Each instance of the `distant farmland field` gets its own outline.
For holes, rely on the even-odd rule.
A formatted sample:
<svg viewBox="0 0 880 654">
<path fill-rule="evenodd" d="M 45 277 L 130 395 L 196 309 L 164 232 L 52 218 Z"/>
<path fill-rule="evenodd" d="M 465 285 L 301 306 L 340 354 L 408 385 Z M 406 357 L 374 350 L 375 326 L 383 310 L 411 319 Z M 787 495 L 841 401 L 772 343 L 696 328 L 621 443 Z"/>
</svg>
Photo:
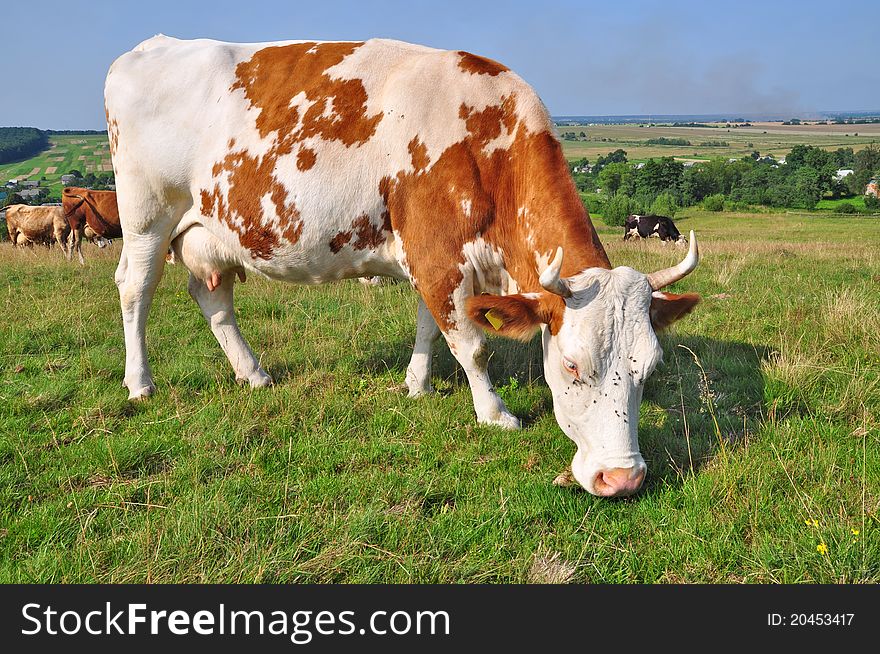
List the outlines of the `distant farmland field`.
<svg viewBox="0 0 880 654">
<path fill-rule="evenodd" d="M 586 133 L 587 140 L 562 140 L 565 157 L 571 160 L 586 157 L 591 160 L 618 148 L 626 150 L 630 160 L 669 156 L 685 159 L 710 159 L 714 157 L 742 157 L 757 149 L 762 155 L 783 156 L 796 144 L 807 144 L 829 149 L 851 147 L 856 151 L 880 140 L 880 124 L 852 125 L 816 125 L 784 126 L 778 123 L 754 123 L 752 127 L 727 128 L 647 127 L 635 125 L 606 125 L 560 126 L 558 132 Z M 51 148 L 22 162 L 0 165 L 0 185 L 12 178 L 38 180 L 44 177 L 52 195 L 60 195 L 60 177 L 74 168 L 84 173 L 111 172 L 108 138 L 104 135 L 52 135 L 50 139 Z M 691 146 L 679 145 L 671 146 L 648 144 L 647 140 L 661 138 L 690 140 Z M 727 146 L 703 145 L 713 141 L 726 141 Z"/>
<path fill-rule="evenodd" d="M 848 125 L 814 125 L 784 126 L 779 123 L 753 123 L 751 127 L 725 128 L 655 127 L 632 125 L 606 125 L 560 126 L 557 131 L 561 134 L 566 132 L 585 133 L 588 140 L 563 140 L 563 150 L 568 159 L 587 158 L 591 160 L 618 148 L 626 150 L 630 160 L 669 156 L 687 159 L 706 159 L 719 156 L 740 158 L 756 150 L 763 155 L 770 154 L 777 157 L 786 154 L 797 144 L 811 145 L 832 150 L 843 147 L 852 147 L 855 152 L 872 143 L 880 142 L 880 124 Z M 649 144 L 648 139 L 686 139 L 691 145 L 666 146 Z M 727 141 L 727 146 L 704 145 L 714 141 Z"/>
<path fill-rule="evenodd" d="M 91 172 L 97 173 L 110 171 L 110 155 L 107 135 L 51 135 L 50 140 L 50 148 L 32 158 L 19 162 L 0 165 L 0 185 L 11 179 L 20 179 L 39 180 L 45 177 L 43 185 L 49 188 L 53 196 L 60 195 L 61 184 L 60 177 L 74 168 L 84 174 Z"/>
</svg>

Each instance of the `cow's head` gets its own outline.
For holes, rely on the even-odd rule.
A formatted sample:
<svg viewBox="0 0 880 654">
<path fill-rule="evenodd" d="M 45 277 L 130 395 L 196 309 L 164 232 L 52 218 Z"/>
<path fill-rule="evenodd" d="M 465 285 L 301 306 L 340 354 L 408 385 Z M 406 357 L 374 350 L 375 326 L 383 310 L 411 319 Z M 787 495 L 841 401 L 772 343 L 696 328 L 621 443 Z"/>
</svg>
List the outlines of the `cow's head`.
<svg viewBox="0 0 880 654">
<path fill-rule="evenodd" d="M 506 296 L 485 295 L 472 298 L 469 303 L 470 317 L 491 331 L 515 338 L 531 335 L 537 326 L 543 327 L 544 375 L 552 392 L 555 416 L 562 430 L 577 444 L 577 451 L 572 462 L 572 473 L 579 484 L 592 494 L 603 496 L 631 495 L 641 487 L 647 468 L 639 449 L 638 438 L 639 409 L 645 381 L 663 357 L 656 333 L 691 311 L 700 299 L 696 294 L 677 295 L 659 292 L 663 288 L 687 275 L 698 265 L 698 244 L 691 231 L 689 254 L 677 266 L 646 275 L 626 266 L 613 269 L 589 268 L 570 278 L 560 278 L 563 255 L 561 248 L 539 279 L 545 292 Z"/>
</svg>

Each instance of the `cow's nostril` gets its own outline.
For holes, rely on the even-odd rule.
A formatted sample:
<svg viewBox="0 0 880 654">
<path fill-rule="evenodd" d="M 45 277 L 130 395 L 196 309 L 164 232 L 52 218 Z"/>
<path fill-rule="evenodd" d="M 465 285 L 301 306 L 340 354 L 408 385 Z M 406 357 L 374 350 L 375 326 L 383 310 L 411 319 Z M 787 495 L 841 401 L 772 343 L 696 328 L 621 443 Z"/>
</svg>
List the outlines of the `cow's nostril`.
<svg viewBox="0 0 880 654">
<path fill-rule="evenodd" d="M 646 468 L 642 466 L 630 468 L 617 468 L 601 471 L 596 476 L 594 480 L 594 490 L 596 494 L 608 497 L 630 495 L 639 490 L 645 478 Z"/>
</svg>

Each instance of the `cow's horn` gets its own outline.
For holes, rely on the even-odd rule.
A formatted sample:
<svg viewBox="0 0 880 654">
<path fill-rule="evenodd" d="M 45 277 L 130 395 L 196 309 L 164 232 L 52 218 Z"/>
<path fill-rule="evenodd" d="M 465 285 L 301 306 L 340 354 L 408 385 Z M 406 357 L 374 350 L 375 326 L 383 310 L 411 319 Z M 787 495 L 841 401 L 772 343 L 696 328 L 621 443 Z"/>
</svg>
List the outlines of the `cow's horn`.
<svg viewBox="0 0 880 654">
<path fill-rule="evenodd" d="M 690 241 L 688 253 L 684 260 L 675 266 L 648 274 L 647 279 L 654 291 L 659 290 L 685 277 L 695 269 L 699 261 L 699 250 L 697 241 L 693 229 L 690 232 Z"/>
<path fill-rule="evenodd" d="M 540 276 L 539 280 L 542 287 L 548 291 L 566 298 L 572 295 L 571 291 L 564 279 L 560 278 L 560 274 L 563 258 L 563 248 L 559 246 L 553 259 L 545 270 Z"/>
</svg>

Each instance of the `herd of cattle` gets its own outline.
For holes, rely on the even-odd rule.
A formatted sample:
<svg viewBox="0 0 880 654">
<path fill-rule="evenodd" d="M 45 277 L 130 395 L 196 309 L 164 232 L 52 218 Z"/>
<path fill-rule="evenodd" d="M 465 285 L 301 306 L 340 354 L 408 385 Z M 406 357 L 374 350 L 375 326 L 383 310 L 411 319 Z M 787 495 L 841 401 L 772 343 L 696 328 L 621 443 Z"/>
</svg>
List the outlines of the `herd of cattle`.
<svg viewBox="0 0 880 654">
<path fill-rule="evenodd" d="M 49 246 L 57 242 L 69 260 L 75 250 L 81 263 L 85 262 L 81 251 L 83 238 L 102 246 L 112 239 L 122 237 L 122 233 L 115 191 L 99 191 L 75 187 L 63 188 L 61 206 L 46 206 L 10 205 L 6 210 L 6 223 L 10 241 L 15 246 L 41 244 Z"/>
</svg>

